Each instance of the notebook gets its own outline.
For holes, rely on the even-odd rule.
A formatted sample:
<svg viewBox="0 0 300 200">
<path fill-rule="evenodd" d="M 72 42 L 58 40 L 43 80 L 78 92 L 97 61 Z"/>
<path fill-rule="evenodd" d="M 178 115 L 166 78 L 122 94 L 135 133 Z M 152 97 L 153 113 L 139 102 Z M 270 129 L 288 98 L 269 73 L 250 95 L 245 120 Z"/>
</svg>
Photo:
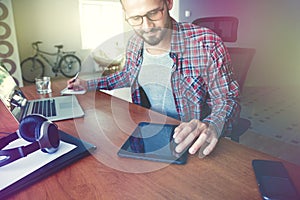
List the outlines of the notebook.
<svg viewBox="0 0 300 200">
<path fill-rule="evenodd" d="M 75 95 L 66 96 L 62 96 L 50 98 L 37 99 L 33 100 L 28 100 L 16 83 L 14 79 L 4 68 L 0 66 L 0 97 L 3 102 L 12 113 L 16 119 L 20 122 L 25 116 L 32 114 L 40 114 L 44 116 L 49 120 L 54 121 L 69 119 L 74 118 L 83 117 L 84 113 Z"/>
</svg>

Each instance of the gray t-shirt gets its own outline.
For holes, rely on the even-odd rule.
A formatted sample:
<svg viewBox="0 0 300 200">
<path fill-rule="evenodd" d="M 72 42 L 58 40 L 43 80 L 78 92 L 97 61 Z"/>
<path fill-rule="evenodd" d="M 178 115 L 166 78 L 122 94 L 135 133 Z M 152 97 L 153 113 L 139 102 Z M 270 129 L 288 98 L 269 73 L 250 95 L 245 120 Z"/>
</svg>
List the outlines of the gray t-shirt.
<svg viewBox="0 0 300 200">
<path fill-rule="evenodd" d="M 151 109 L 158 112 L 169 116 L 178 119 L 178 115 L 176 109 L 174 98 L 172 93 L 171 84 L 171 73 L 173 62 L 168 53 L 158 55 L 154 55 L 150 54 L 144 49 L 143 61 L 141 69 L 138 78 L 139 83 L 143 88 L 149 100 L 151 107 Z"/>
</svg>

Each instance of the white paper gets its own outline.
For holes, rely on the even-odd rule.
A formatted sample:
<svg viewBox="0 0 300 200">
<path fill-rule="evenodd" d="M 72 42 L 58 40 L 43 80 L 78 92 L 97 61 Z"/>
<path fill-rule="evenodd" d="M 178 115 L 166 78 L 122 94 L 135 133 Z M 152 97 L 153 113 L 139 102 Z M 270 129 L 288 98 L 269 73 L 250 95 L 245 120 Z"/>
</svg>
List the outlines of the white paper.
<svg viewBox="0 0 300 200">
<path fill-rule="evenodd" d="M 17 160 L 7 165 L 0 167 L 0 191 L 12 184 L 28 175 L 54 160 L 63 155 L 69 152 L 77 147 L 76 145 L 71 144 L 61 141 L 59 146 L 58 151 L 52 154 L 45 153 L 40 150 L 34 152 L 30 154 L 23 158 Z M 11 143 L 5 148 L 3 149 L 8 149 L 20 146 L 24 146 L 29 144 L 31 144 L 23 139 L 17 139 Z"/>
<path fill-rule="evenodd" d="M 84 90 L 76 90 L 76 91 L 72 89 L 68 89 L 67 87 L 62 90 L 61 91 L 61 95 L 76 94 L 85 94 L 87 91 L 83 89 Z"/>
</svg>

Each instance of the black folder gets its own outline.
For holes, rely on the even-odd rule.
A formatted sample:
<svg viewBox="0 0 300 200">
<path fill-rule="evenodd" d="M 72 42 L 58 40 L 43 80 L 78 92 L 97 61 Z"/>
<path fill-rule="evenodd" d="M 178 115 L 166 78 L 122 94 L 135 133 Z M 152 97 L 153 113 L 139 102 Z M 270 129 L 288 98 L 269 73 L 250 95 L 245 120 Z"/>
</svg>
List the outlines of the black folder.
<svg viewBox="0 0 300 200">
<path fill-rule="evenodd" d="M 90 152 L 96 149 L 96 146 L 94 145 L 79 139 L 60 130 L 59 131 L 60 139 L 65 142 L 76 145 L 77 147 L 69 152 L 61 156 L 47 164 L 30 174 L 0 191 L 0 199 L 4 199 L 10 195 L 14 194 L 18 191 L 33 184 L 38 181 L 45 178 L 67 166 L 73 163 L 86 156 L 90 155 Z"/>
</svg>

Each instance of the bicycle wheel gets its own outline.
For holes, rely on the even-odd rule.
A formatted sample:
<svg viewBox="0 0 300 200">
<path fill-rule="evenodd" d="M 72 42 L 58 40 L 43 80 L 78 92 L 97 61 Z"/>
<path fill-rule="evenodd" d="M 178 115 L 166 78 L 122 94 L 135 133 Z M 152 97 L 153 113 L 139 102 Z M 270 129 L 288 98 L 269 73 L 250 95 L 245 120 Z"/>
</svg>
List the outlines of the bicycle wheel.
<svg viewBox="0 0 300 200">
<path fill-rule="evenodd" d="M 42 77 L 44 74 L 44 64 L 38 59 L 33 57 L 29 57 L 21 62 L 22 77 L 23 79 L 24 80 L 28 82 L 33 83 L 35 82 L 35 78 Z"/>
<path fill-rule="evenodd" d="M 70 78 L 74 76 L 75 76 L 75 74 L 81 70 L 81 62 L 79 58 L 77 56 L 68 54 L 63 56 L 59 63 L 60 70 L 63 75 Z"/>
</svg>

